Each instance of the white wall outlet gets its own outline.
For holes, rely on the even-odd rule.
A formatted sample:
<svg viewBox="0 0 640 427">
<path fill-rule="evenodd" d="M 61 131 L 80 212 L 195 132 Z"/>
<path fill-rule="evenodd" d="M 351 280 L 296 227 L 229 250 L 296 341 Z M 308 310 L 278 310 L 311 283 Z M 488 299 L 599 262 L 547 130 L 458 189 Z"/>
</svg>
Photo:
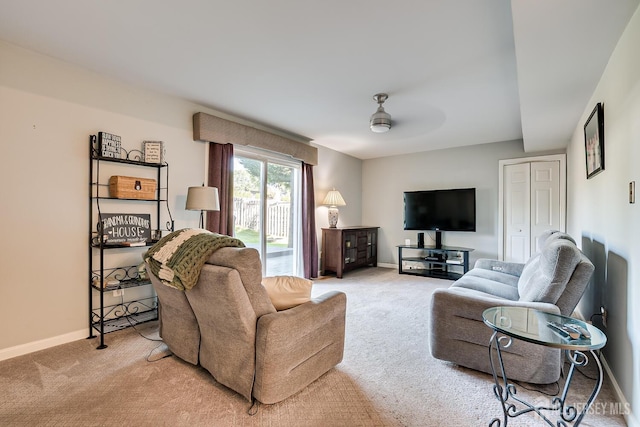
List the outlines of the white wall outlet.
<svg viewBox="0 0 640 427">
<path fill-rule="evenodd" d="M 117 297 L 124 296 L 124 289 L 115 289 L 117 290 L 113 290 L 112 295 L 113 293 L 113 297 Z"/>
</svg>

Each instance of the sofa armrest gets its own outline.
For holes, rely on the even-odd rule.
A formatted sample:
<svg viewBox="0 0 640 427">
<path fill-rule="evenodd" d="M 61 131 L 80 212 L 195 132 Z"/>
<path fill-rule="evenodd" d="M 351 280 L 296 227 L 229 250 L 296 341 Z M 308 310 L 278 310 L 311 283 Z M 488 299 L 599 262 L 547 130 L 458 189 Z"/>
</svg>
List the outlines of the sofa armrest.
<svg viewBox="0 0 640 427">
<path fill-rule="evenodd" d="M 445 316 L 452 316 L 483 321 L 482 314 L 488 308 L 499 306 L 524 307 L 531 308 L 554 314 L 561 314 L 559 309 L 555 304 L 540 302 L 514 301 L 490 295 L 476 290 L 464 288 L 452 287 L 447 289 L 438 289 L 433 292 L 431 307 L 432 311 L 431 316 L 431 320 L 441 319 Z"/>
<path fill-rule="evenodd" d="M 253 395 L 262 403 L 271 404 L 282 400 L 301 390 L 337 364 L 342 361 L 344 349 L 346 302 L 346 294 L 336 291 L 332 291 L 290 309 L 264 315 L 259 318 L 256 340 L 256 372 Z"/>
<path fill-rule="evenodd" d="M 473 267 L 488 270 L 497 271 L 518 277 L 520 277 L 523 270 L 525 264 L 522 263 L 508 262 L 490 259 L 478 259 Z"/>
<path fill-rule="evenodd" d="M 555 314 L 560 314 L 559 308 L 548 303 L 511 301 L 503 298 L 497 297 L 472 289 L 454 288 L 434 290 L 431 302 L 429 345 L 432 356 L 438 359 L 454 362 L 459 365 L 489 373 L 492 372 L 489 360 L 488 347 L 494 330 L 484 323 L 482 315 L 487 308 L 501 306 L 528 307 Z M 507 348 L 503 348 L 502 354 L 509 373 L 509 378 L 527 382 L 546 384 L 556 381 L 560 374 L 560 350 L 530 343 L 520 340 L 516 340 Z"/>
<path fill-rule="evenodd" d="M 346 294 L 338 291 L 330 291 L 312 299 L 308 302 L 299 305 L 292 308 L 261 316 L 258 321 L 258 341 L 264 333 L 265 339 L 274 340 L 279 339 L 283 340 L 282 344 L 292 343 L 297 339 L 301 339 L 307 336 L 310 331 L 323 328 L 323 323 L 327 323 L 338 317 L 344 319 L 346 314 Z"/>
</svg>

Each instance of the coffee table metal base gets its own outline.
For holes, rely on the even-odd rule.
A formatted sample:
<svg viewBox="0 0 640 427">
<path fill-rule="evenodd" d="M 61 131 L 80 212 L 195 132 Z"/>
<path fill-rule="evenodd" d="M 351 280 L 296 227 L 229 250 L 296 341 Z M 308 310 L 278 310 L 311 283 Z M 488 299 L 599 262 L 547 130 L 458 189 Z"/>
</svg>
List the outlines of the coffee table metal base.
<svg viewBox="0 0 640 427">
<path fill-rule="evenodd" d="M 515 418 L 521 415 L 534 412 L 551 427 L 564 427 L 569 425 L 578 426 L 599 392 L 603 381 L 603 370 L 598 354 L 592 350 L 588 350 L 597 366 L 598 375 L 591 395 L 580 412 L 575 406 L 567 404 L 567 396 L 576 367 L 586 366 L 589 361 L 587 351 L 569 350 L 564 350 L 567 359 L 570 363 L 569 371 L 565 381 L 561 396 L 552 398 L 549 405 L 535 406 L 518 397 L 515 384 L 510 383 L 505 372 L 501 351 L 501 347 L 506 348 L 510 346 L 512 341 L 511 337 L 503 335 L 496 331 L 491 337 L 489 347 L 489 356 L 494 382 L 494 393 L 497 399 L 501 402 L 503 410 L 503 418 L 495 418 L 489 423 L 489 427 L 507 427 L 509 418 Z M 558 417 L 556 424 L 549 419 L 554 412 Z M 498 362 L 497 367 L 493 355 L 494 351 Z"/>
</svg>

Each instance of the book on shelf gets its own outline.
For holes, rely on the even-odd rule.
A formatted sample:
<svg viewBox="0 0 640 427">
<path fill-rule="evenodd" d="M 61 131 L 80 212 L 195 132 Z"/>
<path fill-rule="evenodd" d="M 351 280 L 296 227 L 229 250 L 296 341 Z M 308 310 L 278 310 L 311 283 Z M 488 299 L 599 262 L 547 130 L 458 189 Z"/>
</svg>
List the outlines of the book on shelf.
<svg viewBox="0 0 640 427">
<path fill-rule="evenodd" d="M 453 259 L 448 259 L 447 258 L 446 263 L 451 264 L 461 264 L 463 263 L 462 259 L 458 259 L 452 258 Z"/>
<path fill-rule="evenodd" d="M 119 244 L 122 244 L 124 246 L 136 247 L 141 246 L 146 246 L 147 242 L 145 241 L 142 241 L 138 242 L 123 242 Z"/>
</svg>

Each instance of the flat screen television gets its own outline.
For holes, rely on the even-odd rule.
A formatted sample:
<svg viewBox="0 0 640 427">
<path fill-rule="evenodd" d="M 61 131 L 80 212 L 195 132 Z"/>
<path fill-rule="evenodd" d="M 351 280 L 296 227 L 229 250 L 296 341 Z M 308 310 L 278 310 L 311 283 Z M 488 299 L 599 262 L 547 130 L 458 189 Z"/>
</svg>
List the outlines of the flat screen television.
<svg viewBox="0 0 640 427">
<path fill-rule="evenodd" d="M 476 232 L 476 188 L 471 188 L 457 189 L 418 191 L 404 192 L 404 230 L 414 230 L 461 231 Z"/>
</svg>

